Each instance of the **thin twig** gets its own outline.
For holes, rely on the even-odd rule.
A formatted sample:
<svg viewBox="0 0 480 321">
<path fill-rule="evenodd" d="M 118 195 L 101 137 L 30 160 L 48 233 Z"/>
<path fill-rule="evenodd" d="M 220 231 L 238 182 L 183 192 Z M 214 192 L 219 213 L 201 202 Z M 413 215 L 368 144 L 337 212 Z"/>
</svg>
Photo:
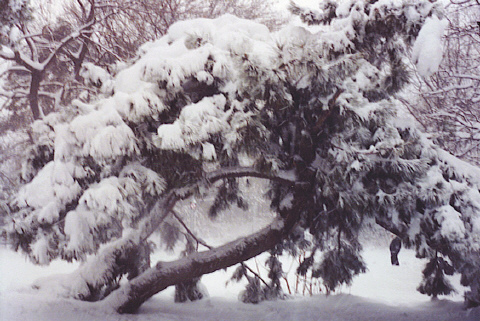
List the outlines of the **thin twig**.
<svg viewBox="0 0 480 321">
<path fill-rule="evenodd" d="M 190 236 L 198 243 L 202 245 L 210 250 L 214 248 L 213 247 L 209 245 L 203 240 L 196 236 L 188 227 L 185 223 L 180 217 L 176 211 L 172 210 L 171 211 L 172 215 L 176 218 Z"/>
<path fill-rule="evenodd" d="M 185 222 L 183 221 L 176 211 L 172 210 L 171 211 L 172 215 L 174 216 L 183 227 L 190 236 L 198 243 L 202 245 L 210 250 L 214 248 L 208 244 L 189 229 Z M 269 288 L 271 288 L 269 284 L 257 273 L 250 268 L 246 263 L 242 262 L 241 263 L 242 267 L 250 272 Z"/>
</svg>

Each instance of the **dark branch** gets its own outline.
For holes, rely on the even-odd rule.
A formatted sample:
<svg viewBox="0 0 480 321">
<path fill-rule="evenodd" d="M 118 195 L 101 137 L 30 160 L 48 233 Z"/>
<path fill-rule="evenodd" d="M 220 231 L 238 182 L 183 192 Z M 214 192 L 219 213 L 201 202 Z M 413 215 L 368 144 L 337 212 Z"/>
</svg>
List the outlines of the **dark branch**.
<svg viewBox="0 0 480 321">
<path fill-rule="evenodd" d="M 196 234 L 192 232 L 181 218 L 176 211 L 172 210 L 171 212 L 172 214 L 182 226 L 186 231 L 188 235 L 189 235 L 199 244 L 200 244 L 209 249 L 213 249 L 213 247 L 209 245 L 203 240 L 196 235 Z"/>
<path fill-rule="evenodd" d="M 188 198 L 193 194 L 200 184 L 204 184 L 208 187 L 217 181 L 224 178 L 235 177 L 256 177 L 274 180 L 289 185 L 297 183 L 289 179 L 262 173 L 251 168 L 229 168 L 207 174 L 208 180 L 182 188 L 175 189 L 163 196 L 152 207 L 144 219 L 139 223 L 137 232 L 126 236 L 119 240 L 113 241 L 110 246 L 105 246 L 102 252 L 97 255 L 96 259 L 87 264 L 83 265 L 80 269 L 88 270 L 91 264 L 96 265 L 98 261 L 111 261 L 116 262 L 127 253 L 135 253 L 136 249 L 148 239 L 159 227 L 173 210 L 176 203 L 180 200 Z M 215 263 L 221 266 L 212 270 L 213 266 L 200 269 L 192 276 L 184 275 L 185 279 L 177 277 L 179 281 L 167 284 L 167 286 L 176 284 L 187 279 L 191 279 L 204 274 L 242 262 L 263 252 L 270 249 L 283 237 L 283 232 L 278 230 L 272 231 L 267 229 L 262 230 L 265 235 L 259 232 L 259 236 L 267 238 L 268 242 L 261 241 L 255 246 L 249 250 L 245 248 L 242 256 L 235 256 L 235 260 L 231 261 L 227 260 L 223 263 Z M 105 266 L 104 270 L 99 270 L 97 274 L 92 276 L 86 282 L 90 288 L 99 288 L 118 277 L 122 270 L 120 266 Z M 282 221 L 279 219 L 277 223 L 284 222 L 286 227 L 291 228 L 294 224 L 295 218 L 292 216 Z M 137 302 L 138 306 L 150 297 L 147 295 L 154 290 L 148 290 L 139 302 Z M 188 260 L 197 260 L 197 254 L 201 257 L 207 255 L 198 253 L 188 256 Z M 211 249 L 208 253 L 217 253 L 226 247 L 222 247 Z M 164 289 L 161 285 L 154 288 L 156 292 L 154 294 Z M 258 234 L 257 233 L 243 239 L 248 240 Z M 88 293 L 83 293 L 79 296 L 88 296 Z M 143 274 L 136 278 L 142 278 Z M 271 229 L 275 226 L 271 224 Z M 231 242 L 229 246 L 233 246 Z"/>
<path fill-rule="evenodd" d="M 275 175 L 259 171 L 253 168 L 247 167 L 237 167 L 233 168 L 227 168 L 212 172 L 207 174 L 206 179 L 212 183 L 219 180 L 227 178 L 253 177 L 271 180 L 277 182 L 284 184 L 294 186 L 292 185 L 302 184 L 293 179 L 280 175 Z"/>
</svg>

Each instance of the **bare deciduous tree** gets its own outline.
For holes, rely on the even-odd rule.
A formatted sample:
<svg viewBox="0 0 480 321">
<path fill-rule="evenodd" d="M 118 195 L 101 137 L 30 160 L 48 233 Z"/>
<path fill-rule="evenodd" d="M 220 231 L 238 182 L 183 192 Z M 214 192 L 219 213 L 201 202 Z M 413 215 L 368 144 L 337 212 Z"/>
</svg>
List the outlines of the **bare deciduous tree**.
<svg viewBox="0 0 480 321">
<path fill-rule="evenodd" d="M 437 143 L 457 156 L 476 164 L 480 164 L 480 27 L 478 23 L 480 19 L 480 2 L 473 0 L 456 1 L 452 0 L 447 9 L 446 18 L 450 21 L 444 40 L 444 56 L 439 72 L 427 79 L 416 79 L 418 99 L 409 103 L 405 101 L 412 113 L 427 131 L 434 133 Z"/>
<path fill-rule="evenodd" d="M 20 21 L 15 25 L 20 35 L 15 39 L 10 39 L 0 52 L 0 58 L 15 62 L 3 75 L 6 80 L 6 90 L 0 91 L 0 95 L 7 98 L 5 105 L 11 110 L 21 110 L 28 106 L 34 119 L 38 119 L 62 105 L 66 105 L 83 90 L 89 90 L 82 85 L 80 73 L 83 62 L 88 61 L 106 68 L 119 61 L 127 61 L 135 56 L 140 45 L 159 37 L 176 21 L 197 17 L 214 17 L 226 13 L 231 13 L 245 18 L 258 19 L 271 24 L 279 20 L 274 17 L 270 1 L 249 1 L 242 0 L 234 1 L 215 0 L 203 1 L 168 0 L 162 1 L 143 0 L 139 1 L 85 0 L 77 0 L 65 4 L 65 14 L 54 23 L 48 23 L 44 26 Z"/>
</svg>

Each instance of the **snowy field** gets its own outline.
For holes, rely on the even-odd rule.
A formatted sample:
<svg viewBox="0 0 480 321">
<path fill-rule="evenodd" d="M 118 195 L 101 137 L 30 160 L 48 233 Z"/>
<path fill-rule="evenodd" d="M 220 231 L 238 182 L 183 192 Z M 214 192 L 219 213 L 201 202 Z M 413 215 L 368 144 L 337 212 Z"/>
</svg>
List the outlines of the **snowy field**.
<svg viewBox="0 0 480 321">
<path fill-rule="evenodd" d="M 238 294 L 243 288 L 242 284 L 231 283 L 225 288 L 225 283 L 231 274 L 231 270 L 218 272 L 204 277 L 203 282 L 209 292 L 209 298 L 197 302 L 178 304 L 173 303 L 173 289 L 169 288 L 145 303 L 136 315 L 120 315 L 104 310 L 100 304 L 90 303 L 56 297 L 51 294 L 34 290 L 30 286 L 36 279 L 58 273 L 67 273 L 74 270 L 76 265 L 63 262 L 54 262 L 48 267 L 34 266 L 18 254 L 4 248 L 0 250 L 0 321 L 27 320 L 37 321 L 104 320 L 137 320 L 141 321 L 154 320 L 158 321 L 177 320 L 309 320 L 465 320 L 480 321 L 480 308 L 467 311 L 463 309 L 461 294 L 442 298 L 432 301 L 415 290 L 420 281 L 423 261 L 415 258 L 413 251 L 403 249 L 399 256 L 401 266 L 390 266 L 388 247 L 368 247 L 363 255 L 370 270 L 365 274 L 358 276 L 351 287 L 345 287 L 338 293 L 328 296 L 317 294 L 312 296 L 292 295 L 290 299 L 272 302 L 264 302 L 257 305 L 240 303 L 237 299 Z M 293 270 L 289 273 L 291 288 L 294 283 Z M 452 281 L 458 289 L 463 292 L 456 277 Z M 284 261 L 284 269 L 289 270 L 288 262 Z M 251 267 L 255 267 L 255 262 L 250 262 Z M 256 262 L 261 262 L 262 258 L 258 258 Z"/>
</svg>

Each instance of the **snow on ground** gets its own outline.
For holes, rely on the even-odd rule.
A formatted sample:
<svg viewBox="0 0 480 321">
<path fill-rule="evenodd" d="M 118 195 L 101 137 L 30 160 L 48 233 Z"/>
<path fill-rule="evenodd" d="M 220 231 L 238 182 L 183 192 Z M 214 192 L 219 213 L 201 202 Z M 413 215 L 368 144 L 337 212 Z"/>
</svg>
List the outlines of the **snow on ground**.
<svg viewBox="0 0 480 321">
<path fill-rule="evenodd" d="M 289 299 L 272 302 L 263 302 L 257 305 L 245 304 L 238 301 L 238 295 L 244 288 L 244 283 L 230 282 L 225 286 L 234 269 L 222 270 L 203 277 L 202 281 L 209 293 L 209 297 L 198 302 L 175 304 L 173 300 L 174 288 L 170 287 L 145 303 L 136 315 L 120 315 L 103 310 L 100 303 L 91 303 L 56 297 L 47 291 L 39 292 L 31 287 L 35 280 L 57 274 L 73 272 L 79 264 L 54 261 L 47 267 L 35 266 L 19 254 L 0 246 L 0 321 L 71 321 L 80 320 L 103 321 L 128 320 L 142 321 L 201 320 L 239 320 L 266 320 L 271 321 L 320 320 L 436 320 L 455 321 L 459 320 L 480 321 L 480 308 L 468 311 L 463 310 L 463 290 L 459 284 L 459 276 L 454 277 L 452 282 L 458 290 L 458 294 L 433 301 L 416 291 L 421 279 L 421 274 L 425 261 L 415 258 L 414 251 L 402 249 L 399 255 L 400 266 L 391 266 L 388 245 L 391 237 L 382 230 L 373 229 L 363 234 L 368 236 L 362 240 L 366 248 L 363 255 L 368 267 L 368 272 L 356 277 L 351 287 L 343 287 L 340 292 L 326 296 L 316 288 L 313 296 L 303 296 L 303 281 L 299 282 L 298 291 L 295 295 L 296 276 L 294 272 L 296 267 L 288 258 L 281 258 L 292 294 Z M 268 224 L 274 215 L 263 209 L 269 208 L 259 195 L 264 195 L 264 187 L 256 180 L 252 185 L 256 188 L 249 201 L 253 206 L 250 210 L 257 214 L 253 219 L 248 212 L 234 211 L 234 215 L 222 213 L 213 221 L 206 219 L 205 214 L 212 200 L 208 197 L 179 204 L 178 212 L 182 214 L 187 225 L 195 232 L 200 233 L 209 244 L 216 246 L 251 233 Z M 248 266 L 262 275 L 267 274 L 263 264 L 267 256 L 262 255 L 247 262 Z M 176 254 L 157 251 L 151 261 L 176 259 Z M 181 243 L 177 252 L 183 249 Z"/>
<path fill-rule="evenodd" d="M 343 288 L 341 292 L 328 296 L 321 294 L 310 296 L 293 295 L 290 299 L 271 302 L 264 302 L 257 305 L 243 304 L 237 300 L 238 293 L 244 288 L 241 284 L 230 283 L 226 288 L 225 283 L 233 270 L 221 271 L 203 277 L 203 282 L 210 294 L 209 298 L 197 302 L 178 304 L 173 303 L 173 288 L 169 288 L 145 303 L 136 315 L 119 315 L 103 310 L 99 304 L 54 297 L 46 293 L 39 293 L 30 286 L 35 279 L 58 273 L 67 273 L 73 271 L 77 265 L 63 262 L 54 262 L 48 267 L 33 266 L 20 255 L 4 248 L 0 249 L 0 320 L 5 321 L 29 320 L 42 321 L 64 321 L 87 320 L 97 321 L 132 320 L 144 321 L 151 320 L 161 321 L 180 320 L 283 320 L 453 320 L 480 320 L 480 308 L 467 311 L 463 309 L 461 294 L 433 301 L 414 290 L 419 284 L 423 262 L 415 258 L 413 251 L 403 249 L 399 254 L 400 266 L 391 266 L 388 247 L 370 247 L 365 250 L 364 258 L 369 268 L 368 272 L 356 278 L 352 286 Z M 257 264 L 253 261 L 248 264 L 254 269 Z M 295 275 L 290 272 L 291 286 Z M 263 258 L 259 257 L 256 262 L 260 264 Z M 458 286 L 458 278 L 453 282 Z M 284 265 L 287 270 L 288 266 L 284 260 Z"/>
</svg>

